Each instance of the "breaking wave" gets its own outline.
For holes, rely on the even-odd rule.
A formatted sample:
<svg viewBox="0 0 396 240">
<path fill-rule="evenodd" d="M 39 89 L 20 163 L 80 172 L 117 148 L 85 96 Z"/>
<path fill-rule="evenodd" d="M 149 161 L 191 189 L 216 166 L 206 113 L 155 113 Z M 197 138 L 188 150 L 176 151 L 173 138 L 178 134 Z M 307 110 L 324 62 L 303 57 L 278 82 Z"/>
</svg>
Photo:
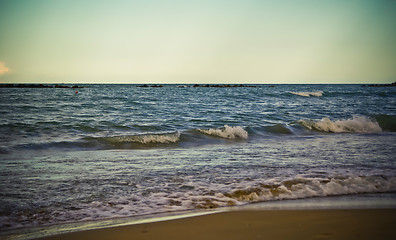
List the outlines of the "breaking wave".
<svg viewBox="0 0 396 240">
<path fill-rule="evenodd" d="M 219 128 L 197 129 L 191 129 L 181 130 L 176 132 L 160 133 L 149 132 L 144 134 L 122 135 L 100 137 L 98 136 L 83 136 L 73 141 L 57 141 L 26 143 L 19 144 L 12 146 L 3 146 L 0 150 L 0 154 L 7 154 L 16 149 L 30 149 L 34 150 L 53 149 L 75 149 L 79 150 L 106 149 L 129 149 L 152 148 L 168 146 L 196 146 L 202 144 L 216 143 L 220 139 L 238 140 L 243 139 L 248 139 L 250 135 L 255 138 L 266 137 L 270 135 L 289 135 L 310 134 L 310 132 L 339 133 L 369 133 L 396 132 L 396 116 L 390 115 L 373 115 L 369 117 L 363 116 L 359 116 L 348 119 L 332 120 L 328 118 L 323 118 L 320 120 L 304 119 L 288 123 L 279 123 L 271 125 L 259 126 L 233 126 L 225 125 Z M 207 136 L 219 138 L 219 139 L 212 138 L 209 140 Z"/>
<path fill-rule="evenodd" d="M 376 176 L 340 176 L 331 178 L 295 178 L 287 180 L 250 184 L 243 186 L 237 186 L 233 184 L 212 184 L 208 185 L 204 183 L 196 182 L 187 183 L 190 185 L 183 185 L 175 192 L 155 191 L 147 193 L 135 193 L 125 196 L 116 196 L 112 199 L 104 201 L 94 201 L 90 203 L 84 203 L 73 207 L 65 211 L 57 211 L 57 214 L 48 215 L 46 211 L 37 211 L 34 209 L 24 214 L 34 214 L 34 221 L 30 220 L 24 222 L 18 227 L 29 226 L 55 224 L 60 222 L 77 221 L 82 221 L 139 215 L 196 209 L 210 209 L 223 207 L 238 206 L 250 203 L 271 201 L 278 200 L 301 199 L 316 197 L 371 193 L 384 193 L 396 191 L 396 177 Z M 16 215 L 11 216 L 7 216 L 0 220 L 0 227 L 5 228 L 5 224 L 9 222 L 16 222 L 25 216 Z"/>
<path fill-rule="evenodd" d="M 241 127 L 239 126 L 231 126 L 225 125 L 224 127 L 213 129 L 198 129 L 198 131 L 205 134 L 222 138 L 231 139 L 247 139 L 248 137 L 248 132 Z"/>
<path fill-rule="evenodd" d="M 374 176 L 341 176 L 332 178 L 296 178 L 279 182 L 265 183 L 260 183 L 256 185 L 248 187 L 237 187 L 225 192 L 219 191 L 211 191 L 210 193 L 192 197 L 180 196 L 180 199 L 174 198 L 167 200 L 170 204 L 178 202 L 188 208 L 212 208 L 242 205 L 247 203 L 273 201 L 277 200 L 302 199 L 307 198 L 368 193 L 379 193 L 392 192 L 396 191 L 396 177 Z"/>
<path fill-rule="evenodd" d="M 119 146 L 119 147 L 131 144 L 139 144 L 143 145 L 158 144 L 164 144 L 175 143 L 179 141 L 180 139 L 180 132 L 175 132 L 177 133 L 155 134 L 130 135 L 120 136 L 105 137 L 93 138 L 86 138 L 86 140 L 95 140 L 105 144 L 108 144 L 116 147 Z"/>
<path fill-rule="evenodd" d="M 317 91 L 315 92 L 289 92 L 289 93 L 300 96 L 307 97 L 314 96 L 319 97 L 323 95 L 323 91 Z"/>
<path fill-rule="evenodd" d="M 396 191 L 396 176 L 385 176 L 375 175 L 373 176 L 345 176 L 318 178 L 299 177 L 278 181 L 274 179 L 261 182 L 247 183 L 223 184 L 196 182 L 188 182 L 181 186 L 179 190 L 168 192 L 164 191 L 138 192 L 123 196 L 116 196 L 108 200 L 79 204 L 63 211 L 59 211 L 48 216 L 49 212 L 32 209 L 18 215 L 9 215 L 0 220 L 0 228 L 6 229 L 9 222 L 22 222 L 17 227 L 55 224 L 61 222 L 82 221 L 142 215 L 149 214 L 196 209 L 209 209 L 244 205 L 250 203 L 279 200 L 300 199 L 318 197 L 370 193 L 387 193 Z M 26 220 L 24 214 L 33 215 L 35 220 L 30 219 Z"/>
<path fill-rule="evenodd" d="M 377 122 L 366 117 L 354 117 L 353 119 L 341 120 L 332 121 L 328 118 L 324 118 L 318 121 L 310 120 L 302 120 L 298 121 L 299 124 L 306 128 L 310 130 L 314 130 L 323 132 L 342 133 L 371 133 L 382 132 L 382 129 Z"/>
<path fill-rule="evenodd" d="M 223 195 L 241 202 L 254 202 L 274 200 L 293 199 L 341 195 L 369 193 L 392 192 L 396 190 L 396 177 L 370 176 L 352 176 L 350 177 L 339 177 L 322 179 L 312 178 L 298 178 L 284 181 L 280 183 L 270 184 L 261 184 L 256 187 L 244 189 L 238 189 Z"/>
</svg>

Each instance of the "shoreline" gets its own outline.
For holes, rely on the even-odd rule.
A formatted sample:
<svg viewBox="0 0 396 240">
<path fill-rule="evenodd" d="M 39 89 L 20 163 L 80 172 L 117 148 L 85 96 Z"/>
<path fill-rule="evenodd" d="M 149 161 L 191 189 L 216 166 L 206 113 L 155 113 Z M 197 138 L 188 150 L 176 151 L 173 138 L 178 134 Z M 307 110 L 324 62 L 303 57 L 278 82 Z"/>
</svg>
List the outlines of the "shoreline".
<svg viewBox="0 0 396 240">
<path fill-rule="evenodd" d="M 348 211 L 356 212 L 365 211 L 390 211 L 394 212 L 393 219 L 396 219 L 396 193 L 383 193 L 381 194 L 371 194 L 347 195 L 301 199 L 261 202 L 232 207 L 226 207 L 214 209 L 200 210 L 189 210 L 183 211 L 152 214 L 128 217 L 75 222 L 46 226 L 42 226 L 11 230 L 4 232 L 0 239 L 52 239 L 57 236 L 67 234 L 75 234 L 88 231 L 94 231 L 139 225 L 145 225 L 160 222 L 166 222 L 194 218 L 198 218 L 230 212 L 236 213 L 241 212 L 291 212 L 296 211 L 301 213 L 308 212 L 317 212 Z M 282 224 L 281 220 L 278 224 Z"/>
<path fill-rule="evenodd" d="M 254 239 L 392 239 L 396 237 L 396 229 L 394 225 L 396 217 L 396 209 L 319 209 L 315 210 L 236 210 L 170 220 L 121 226 L 74 232 L 38 238 L 42 240 L 57 239 L 61 240 L 66 239 L 160 239 Z"/>
</svg>

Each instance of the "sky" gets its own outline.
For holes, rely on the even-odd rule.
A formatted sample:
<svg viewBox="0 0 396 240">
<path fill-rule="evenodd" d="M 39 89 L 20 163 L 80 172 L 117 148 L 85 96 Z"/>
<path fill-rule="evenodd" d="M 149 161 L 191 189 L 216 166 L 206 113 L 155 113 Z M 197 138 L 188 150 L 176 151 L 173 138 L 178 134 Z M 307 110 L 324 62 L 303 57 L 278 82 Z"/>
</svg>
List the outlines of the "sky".
<svg viewBox="0 0 396 240">
<path fill-rule="evenodd" d="M 300 83 L 390 83 L 396 81 L 396 0 L 280 0 L 276 1 L 256 0 L 227 1 L 217 0 L 165 0 L 161 1 L 147 0 L 142 1 L 102 0 L 0 0 L 0 83 L 193 83 L 291 84 Z"/>
</svg>

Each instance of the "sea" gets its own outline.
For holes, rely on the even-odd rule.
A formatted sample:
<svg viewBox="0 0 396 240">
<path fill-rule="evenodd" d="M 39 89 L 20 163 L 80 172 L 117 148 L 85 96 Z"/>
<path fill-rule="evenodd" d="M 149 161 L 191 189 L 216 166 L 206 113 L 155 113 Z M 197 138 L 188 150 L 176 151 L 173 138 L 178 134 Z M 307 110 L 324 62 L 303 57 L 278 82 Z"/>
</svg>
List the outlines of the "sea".
<svg viewBox="0 0 396 240">
<path fill-rule="evenodd" d="M 396 205 L 396 87 L 367 87 L 360 85 L 295 84 L 291 85 L 248 85 L 223 87 L 211 85 L 149 85 L 83 84 L 81 88 L 0 88 L 0 236 L 7 237 L 16 231 L 65 224 L 188 211 L 202 212 L 263 203 L 287 203 L 291 200 L 303 201 L 308 205 L 314 200 L 341 197 L 350 201 L 364 197 Z"/>
</svg>

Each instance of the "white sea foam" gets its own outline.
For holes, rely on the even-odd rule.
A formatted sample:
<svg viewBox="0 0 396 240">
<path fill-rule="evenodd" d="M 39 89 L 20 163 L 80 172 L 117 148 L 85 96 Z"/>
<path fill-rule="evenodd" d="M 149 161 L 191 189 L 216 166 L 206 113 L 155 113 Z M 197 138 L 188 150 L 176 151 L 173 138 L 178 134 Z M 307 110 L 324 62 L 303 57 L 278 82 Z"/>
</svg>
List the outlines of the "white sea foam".
<svg viewBox="0 0 396 240">
<path fill-rule="evenodd" d="M 168 185 L 164 183 L 158 185 L 163 191 L 154 191 L 150 193 L 140 190 L 148 190 L 144 187 L 136 186 L 136 192 L 125 196 L 115 196 L 111 199 L 104 201 L 94 201 L 90 203 L 77 204 L 73 209 L 65 211 L 57 211 L 49 216 L 46 212 L 38 213 L 34 216 L 34 222 L 26 222 L 14 226 L 39 226 L 51 224 L 112 218 L 150 214 L 193 209 L 205 209 L 241 205 L 248 203 L 289 199 L 297 199 L 351 194 L 370 193 L 392 192 L 396 191 L 396 177 L 372 176 L 358 176 L 346 176 L 322 178 L 317 178 L 297 177 L 289 180 L 269 179 L 259 179 L 225 184 L 212 182 L 207 182 L 198 180 L 184 183 L 192 186 L 192 190 L 186 191 L 164 191 Z M 25 219 L 25 216 L 4 216 L 0 218 L 0 227 L 6 227 L 6 224 L 11 223 L 20 222 L 17 218 Z"/>
<path fill-rule="evenodd" d="M 301 125 L 311 130 L 316 130 L 326 132 L 331 132 L 338 133 L 347 132 L 370 133 L 381 132 L 382 130 L 378 123 L 369 119 L 365 117 L 354 117 L 353 119 L 332 121 L 328 118 L 324 118 L 318 121 L 308 120 L 304 120 L 298 121 Z"/>
<path fill-rule="evenodd" d="M 241 127 L 239 126 L 231 126 L 225 125 L 224 127 L 215 129 L 199 129 L 198 131 L 208 135 L 215 136 L 228 139 L 247 139 L 248 137 L 248 132 Z"/>
<path fill-rule="evenodd" d="M 323 95 L 323 91 L 318 91 L 314 92 L 290 92 L 288 93 L 294 94 L 300 96 L 308 97 L 313 96 L 319 97 Z"/>
<path fill-rule="evenodd" d="M 178 142 L 180 138 L 180 132 L 175 132 L 177 133 L 163 134 L 154 134 L 134 135 L 118 136 L 103 138 L 105 140 L 110 143 L 115 144 L 131 143 L 150 144 L 161 143 L 159 144 L 173 143 Z"/>
<path fill-rule="evenodd" d="M 340 195 L 366 193 L 374 193 L 396 191 L 396 177 L 394 177 L 387 179 L 380 176 L 372 176 L 362 177 L 354 176 L 356 177 L 322 179 L 308 178 L 292 179 L 294 180 L 285 181 L 279 184 L 263 184 L 259 187 L 237 190 L 225 195 L 242 202 L 252 202 L 272 200 L 294 199 L 329 196 Z"/>
<path fill-rule="evenodd" d="M 155 192 L 143 197 L 136 195 L 132 195 L 128 197 L 121 197 L 105 203 L 99 202 L 95 202 L 80 209 L 83 211 L 90 209 L 95 209 L 95 214 L 91 216 L 94 220 L 95 217 L 125 216 L 133 214 L 148 214 L 169 211 L 175 211 L 191 209 L 203 209 L 242 205 L 248 203 L 267 201 L 291 199 L 296 199 L 353 194 L 370 193 L 391 192 L 396 190 L 396 177 L 392 177 L 388 178 L 380 176 L 350 176 L 351 177 L 315 178 L 306 178 L 302 177 L 279 182 L 275 179 L 273 182 L 261 183 L 257 181 L 242 183 L 223 184 L 215 183 L 189 183 L 196 186 L 192 191 L 168 192 Z"/>
</svg>

